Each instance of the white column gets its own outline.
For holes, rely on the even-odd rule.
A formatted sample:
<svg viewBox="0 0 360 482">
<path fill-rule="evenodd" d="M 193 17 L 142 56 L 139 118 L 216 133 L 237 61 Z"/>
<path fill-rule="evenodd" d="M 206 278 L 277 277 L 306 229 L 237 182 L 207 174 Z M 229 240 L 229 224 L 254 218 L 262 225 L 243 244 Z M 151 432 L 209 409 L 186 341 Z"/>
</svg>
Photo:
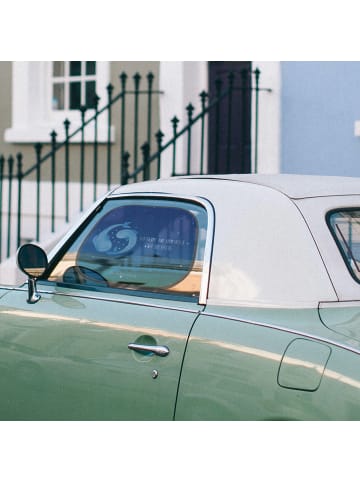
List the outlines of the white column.
<svg viewBox="0 0 360 482">
<path fill-rule="evenodd" d="M 186 107 L 190 102 L 195 108 L 193 118 L 200 112 L 200 99 L 199 95 L 202 90 L 207 90 L 208 79 L 207 78 L 207 62 L 198 62 L 168 61 L 160 63 L 160 89 L 165 93 L 160 96 L 160 129 L 165 135 L 163 139 L 163 145 L 173 137 L 173 126 L 170 120 L 175 116 L 179 119 L 178 132 L 187 124 L 187 114 Z M 186 173 L 187 151 L 187 135 L 178 140 L 176 144 L 176 173 Z M 167 177 L 171 175 L 172 169 L 172 157 L 173 151 L 171 146 L 162 156 L 161 177 Z M 200 152 L 200 139 L 198 134 L 194 131 L 192 137 L 192 153 L 191 160 L 193 169 L 196 169 L 198 163 Z"/>
<path fill-rule="evenodd" d="M 258 173 L 279 173 L 280 169 L 281 151 L 280 152 L 281 140 L 281 77 L 280 62 L 262 61 L 252 61 L 252 67 L 254 71 L 257 67 L 260 71 L 260 88 L 270 88 L 272 92 L 259 91 L 258 131 Z M 252 161 L 254 167 L 255 143 L 255 95 L 252 99 Z"/>
</svg>

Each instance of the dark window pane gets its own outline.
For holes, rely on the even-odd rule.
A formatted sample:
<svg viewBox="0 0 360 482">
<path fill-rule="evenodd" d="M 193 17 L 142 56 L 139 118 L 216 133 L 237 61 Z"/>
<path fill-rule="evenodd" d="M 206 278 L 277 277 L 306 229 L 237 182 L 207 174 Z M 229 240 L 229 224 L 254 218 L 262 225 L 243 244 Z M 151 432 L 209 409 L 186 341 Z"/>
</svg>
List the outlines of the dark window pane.
<svg viewBox="0 0 360 482">
<path fill-rule="evenodd" d="M 94 61 L 87 61 L 86 64 L 86 75 L 95 75 L 96 73 L 96 62 Z"/>
<path fill-rule="evenodd" d="M 85 83 L 86 87 L 86 107 L 89 108 L 95 108 L 95 100 L 96 86 L 96 82 L 94 81 L 89 81 Z"/>
<path fill-rule="evenodd" d="M 70 85 L 70 109 L 79 109 L 81 105 L 81 86 L 80 82 L 71 82 Z"/>
<path fill-rule="evenodd" d="M 54 61 L 53 64 L 53 76 L 55 77 L 64 76 L 64 62 L 60 61 Z"/>
<path fill-rule="evenodd" d="M 70 76 L 77 76 L 81 75 L 81 61 L 71 61 L 70 64 Z"/>
<path fill-rule="evenodd" d="M 173 207 L 145 206 L 129 205 L 113 209 L 98 222 L 91 233 L 80 247 L 77 258 L 77 265 L 100 271 L 111 287 L 126 287 L 127 284 L 143 288 L 159 289 L 172 287 L 184 279 L 192 269 L 194 262 L 198 232 L 198 224 L 194 215 L 184 209 Z"/>
<path fill-rule="evenodd" d="M 343 257 L 350 271 L 355 279 L 360 282 L 360 209 L 344 209 L 332 213 L 329 218 L 331 230 Z"/>
<path fill-rule="evenodd" d="M 63 110 L 64 108 L 64 84 L 62 83 L 58 83 L 53 85 L 53 89 L 52 106 L 53 110 Z"/>
<path fill-rule="evenodd" d="M 188 203 L 146 199 L 148 200 L 111 200 L 106 203 L 101 211 L 88 224 L 73 245 L 69 246 L 68 250 L 48 278 L 52 281 L 76 284 L 81 283 L 109 288 L 179 294 L 194 297 L 199 295 L 207 225 L 207 214 L 201 207 Z"/>
</svg>

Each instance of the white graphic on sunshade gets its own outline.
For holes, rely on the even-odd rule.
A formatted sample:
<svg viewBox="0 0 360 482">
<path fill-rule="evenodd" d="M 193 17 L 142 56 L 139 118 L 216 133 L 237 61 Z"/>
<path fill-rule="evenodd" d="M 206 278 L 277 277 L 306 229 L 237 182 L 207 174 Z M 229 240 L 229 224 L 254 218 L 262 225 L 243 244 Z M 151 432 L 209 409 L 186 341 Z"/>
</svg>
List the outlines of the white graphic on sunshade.
<svg viewBox="0 0 360 482">
<path fill-rule="evenodd" d="M 94 246 L 97 251 L 101 253 L 105 253 L 109 255 L 123 256 L 131 252 L 136 245 L 138 237 L 137 231 L 131 227 L 131 223 L 127 222 L 120 224 L 115 224 L 108 227 L 96 236 L 92 240 Z"/>
</svg>

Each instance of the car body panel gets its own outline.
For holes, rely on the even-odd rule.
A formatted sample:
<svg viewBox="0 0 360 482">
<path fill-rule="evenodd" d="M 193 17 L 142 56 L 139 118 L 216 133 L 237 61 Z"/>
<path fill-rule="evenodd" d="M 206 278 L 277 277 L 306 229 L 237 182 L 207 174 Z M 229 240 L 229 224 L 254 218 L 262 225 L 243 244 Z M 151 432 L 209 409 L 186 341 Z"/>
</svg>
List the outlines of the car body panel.
<svg viewBox="0 0 360 482">
<path fill-rule="evenodd" d="M 182 360 L 188 334 L 198 313 L 187 303 L 178 303 L 170 307 L 158 301 L 157 305 L 136 297 L 96 296 L 83 290 L 68 290 L 60 288 L 50 293 L 44 291 L 45 286 L 40 286 L 42 299 L 37 304 L 29 305 L 26 301 L 26 292 L 11 291 L 3 299 L 0 309 L 0 364 L 2 376 L 0 404 L 1 420 L 172 420 Z M 171 352 L 167 357 L 138 353 L 129 350 L 128 344 L 133 342 L 167 346 Z M 153 379 L 153 370 L 157 370 L 158 376 Z"/>
<path fill-rule="evenodd" d="M 360 342 L 360 301 L 356 301 L 352 302 L 326 303 L 320 303 L 319 308 L 319 314 L 322 321 L 328 328 L 338 333 L 342 334 L 351 339 Z"/>
<path fill-rule="evenodd" d="M 360 404 L 354 403 L 360 383 L 360 372 L 353 369 L 351 376 L 347 376 L 350 364 L 358 363 L 360 351 L 345 350 L 340 344 L 333 344 L 319 334 L 329 335 L 329 330 L 319 325 L 317 310 L 275 310 L 265 316 L 258 310 L 244 310 L 244 322 L 238 309 L 238 319 L 206 312 L 200 315 L 192 331 L 183 366 L 176 412 L 176 420 L 325 420 L 360 419 Z M 332 393 L 338 390 L 343 391 L 336 404 L 331 403 Z M 313 326 L 319 326 L 319 333 L 316 337 L 306 332 Z M 270 319 L 277 320 L 278 325 L 271 325 Z"/>
</svg>

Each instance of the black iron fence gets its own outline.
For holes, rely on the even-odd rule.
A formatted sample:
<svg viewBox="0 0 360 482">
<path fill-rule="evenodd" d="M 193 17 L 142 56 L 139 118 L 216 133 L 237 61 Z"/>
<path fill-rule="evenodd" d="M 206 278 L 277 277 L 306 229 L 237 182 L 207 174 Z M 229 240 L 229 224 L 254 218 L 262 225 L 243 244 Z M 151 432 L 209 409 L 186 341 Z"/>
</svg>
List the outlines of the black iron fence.
<svg viewBox="0 0 360 482">
<path fill-rule="evenodd" d="M 138 72 L 130 80 L 125 72 L 120 75 L 120 92 L 115 96 L 113 84 L 107 85 L 107 98 L 105 107 L 99 108 L 100 98 L 96 95 L 93 103 L 95 108 L 90 111 L 91 115 L 87 117 L 88 109 L 84 106 L 80 108 L 80 127 L 73 129 L 69 120 L 64 119 L 64 133 L 52 131 L 47 144 L 38 143 L 34 144 L 33 164 L 25 163 L 30 167 L 24 168 L 24 161 L 29 161 L 20 153 L 6 157 L 0 154 L 0 261 L 11 256 L 23 240 L 23 225 L 25 216 L 32 212 L 35 229 L 33 236 L 34 240 L 39 241 L 41 232 L 49 232 L 48 227 L 43 230 L 44 217 L 50 219 L 50 232 L 55 232 L 59 212 L 61 212 L 60 221 L 70 222 L 71 212 L 82 212 L 90 200 L 86 198 L 85 187 L 92 183 L 92 200 L 97 199 L 99 186 L 108 191 L 112 185 L 121 183 L 121 161 L 125 156 L 128 123 L 127 118 L 131 116 L 132 131 L 131 135 L 133 159 L 135 167 L 140 150 L 140 132 L 146 131 L 147 141 L 150 145 L 154 121 L 154 103 L 161 92 L 154 88 L 154 75 L 151 71 L 144 79 Z M 112 124 L 116 115 L 119 119 L 119 141 L 116 146 L 113 142 Z M 99 143 L 99 123 L 105 119 L 106 129 L 106 140 Z M 24 183 L 27 179 L 32 181 L 30 196 L 24 194 Z M 90 143 L 85 138 L 86 129 L 92 127 L 93 138 Z M 77 202 L 71 188 L 74 180 L 79 187 L 76 191 Z M 57 140 L 61 134 L 65 137 L 61 143 Z M 48 186 L 47 190 L 41 189 L 46 182 Z M 143 127 L 146 118 L 146 125 L 140 130 L 140 123 Z"/>
<path fill-rule="evenodd" d="M 58 132 L 51 132 L 48 150 L 44 154 L 44 145 L 40 143 L 34 144 L 35 162 L 24 170 L 24 159 L 21 153 L 8 157 L 0 156 L 0 261 L 11 256 L 24 240 L 23 227 L 26 211 L 31 211 L 35 229 L 33 239 L 40 242 L 40 235 L 53 233 L 57 230 L 56 222 L 71 222 L 70 201 L 78 206 L 72 211 L 81 213 L 88 203 L 98 197 L 100 183 L 107 191 L 115 184 L 124 184 L 160 177 L 164 158 L 166 153 L 169 174 L 173 176 L 184 174 L 202 174 L 208 171 L 206 154 L 210 144 L 207 135 L 207 125 L 209 114 L 213 111 L 216 126 L 215 133 L 222 128 L 218 113 L 221 103 L 231 101 L 234 90 L 234 74 L 230 73 L 226 82 L 218 81 L 215 95 L 210 96 L 204 91 L 200 93 L 200 111 L 196 114 L 193 104 L 186 106 L 186 119 L 183 127 L 179 128 L 180 121 L 176 116 L 171 119 L 171 138 L 164 142 L 164 134 L 159 130 L 153 134 L 153 108 L 154 96 L 162 93 L 153 88 L 154 75 L 150 72 L 144 80 L 138 73 L 133 78 L 132 89 L 128 88 L 128 76 L 124 72 L 120 77 L 121 88 L 117 96 L 113 95 L 114 85 L 107 86 L 108 99 L 105 106 L 99 109 L 99 97 L 95 97 L 95 112 L 87 120 L 85 107 L 80 108 L 81 126 L 71 132 L 69 119 L 64 121 L 64 141 L 57 142 Z M 240 89 L 250 89 L 253 94 L 254 110 L 254 156 L 253 171 L 257 173 L 258 117 L 259 93 L 263 90 L 260 86 L 260 71 L 256 69 L 241 75 L 246 82 Z M 120 133 L 118 162 L 114 159 L 111 127 L 116 103 L 120 104 Z M 128 128 L 126 104 L 131 95 L 133 114 L 131 123 L 133 145 L 129 148 L 125 145 L 126 133 Z M 98 124 L 100 115 L 106 115 L 107 139 L 101 146 L 101 156 L 98 135 Z M 29 209 L 29 199 L 24 195 L 24 181 L 32 178 L 32 205 Z M 70 188 L 73 181 L 71 170 L 75 164 L 78 169 L 76 187 L 78 201 L 74 201 L 74 193 Z M 146 142 L 140 142 L 140 117 L 146 120 Z M 90 146 L 85 140 L 85 129 L 90 123 L 93 127 L 93 139 Z M 230 124 L 227 136 L 227 151 L 229 156 L 232 142 Z M 183 145 L 181 169 L 180 169 L 178 149 L 179 141 Z M 87 190 L 92 185 L 91 199 L 85 197 L 85 186 Z M 46 180 L 48 188 L 45 192 L 43 186 L 45 181 L 43 172 L 46 165 Z M 145 105 L 140 112 L 140 98 L 145 99 Z M 194 150 L 194 136 L 196 132 L 197 153 Z M 46 216 L 49 228 L 43 228 Z M 146 86 L 142 90 L 141 82 L 145 80 Z M 114 172 L 118 172 L 120 177 L 114 178 Z"/>
<path fill-rule="evenodd" d="M 184 127 L 178 130 L 179 120 L 175 115 L 171 120 L 172 130 L 172 136 L 168 141 L 163 142 L 164 135 L 160 130 L 154 134 L 156 141 L 152 149 L 149 142 L 145 142 L 141 147 L 142 153 L 142 162 L 138 167 L 136 162 L 131 170 L 130 163 L 131 155 L 126 150 L 122 159 L 122 175 L 121 184 L 143 180 L 149 180 L 151 176 L 150 166 L 154 166 L 152 177 L 161 178 L 162 157 L 165 152 L 171 151 L 171 176 L 203 174 L 208 171 L 208 158 L 206 154 L 207 149 L 213 148 L 215 152 L 215 167 L 219 164 L 219 133 L 223 128 L 220 113 L 221 104 L 228 103 L 226 128 L 226 132 L 222 137 L 226 137 L 225 148 L 226 153 L 222 173 L 230 173 L 231 157 L 231 148 L 233 141 L 234 130 L 232 125 L 231 106 L 234 90 L 253 92 L 254 112 L 254 140 L 253 144 L 254 148 L 253 164 L 248 172 L 257 173 L 258 169 L 259 106 L 259 95 L 261 91 L 271 92 L 271 89 L 260 87 L 260 69 L 241 72 L 242 86 L 234 87 L 234 73 L 230 71 L 226 83 L 219 79 L 216 82 L 216 93 L 210 99 L 208 93 L 204 91 L 199 94 L 200 100 L 200 111 L 195 115 L 195 108 L 191 103 L 186 106 L 187 117 Z M 178 157 L 177 146 L 179 140 L 186 138 L 186 159 L 180 172 L 176 162 Z M 207 123 L 210 112 L 214 112 L 214 139 L 209 139 L 207 135 Z M 196 126 L 198 138 L 196 153 L 192 141 Z M 198 161 L 194 170 L 194 160 Z"/>
</svg>

